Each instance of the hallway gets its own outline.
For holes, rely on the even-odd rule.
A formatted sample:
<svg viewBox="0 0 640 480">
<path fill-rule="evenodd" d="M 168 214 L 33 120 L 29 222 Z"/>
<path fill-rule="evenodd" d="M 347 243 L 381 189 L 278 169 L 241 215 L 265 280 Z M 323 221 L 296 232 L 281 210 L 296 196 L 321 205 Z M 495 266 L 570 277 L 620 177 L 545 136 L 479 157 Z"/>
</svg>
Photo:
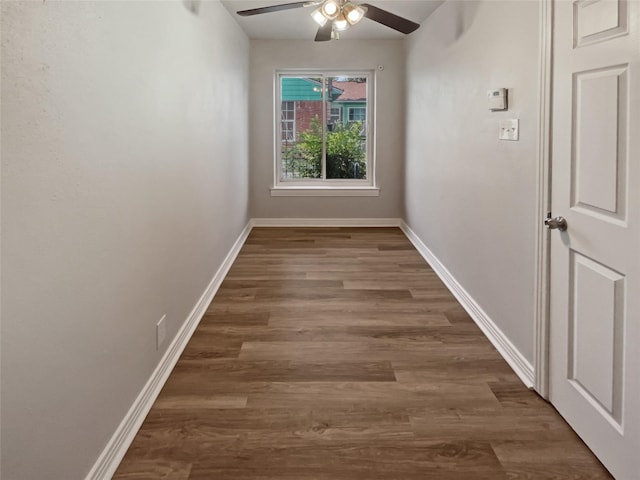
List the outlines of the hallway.
<svg viewBox="0 0 640 480">
<path fill-rule="evenodd" d="M 551 406 L 524 386 L 398 228 L 254 228 L 117 471 L 115 479 L 229 480 L 284 479 L 298 480 L 423 479 L 611 478 Z"/>
</svg>

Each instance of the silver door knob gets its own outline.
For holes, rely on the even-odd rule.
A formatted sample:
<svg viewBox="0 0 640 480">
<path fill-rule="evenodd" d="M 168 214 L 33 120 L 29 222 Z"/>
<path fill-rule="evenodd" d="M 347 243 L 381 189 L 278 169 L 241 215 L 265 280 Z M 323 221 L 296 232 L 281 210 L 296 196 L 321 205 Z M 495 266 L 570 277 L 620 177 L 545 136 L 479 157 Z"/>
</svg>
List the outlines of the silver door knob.
<svg viewBox="0 0 640 480">
<path fill-rule="evenodd" d="M 556 229 L 563 231 L 567 231 L 567 220 L 560 216 L 552 218 L 549 212 L 544 222 L 546 228 L 551 230 Z"/>
</svg>

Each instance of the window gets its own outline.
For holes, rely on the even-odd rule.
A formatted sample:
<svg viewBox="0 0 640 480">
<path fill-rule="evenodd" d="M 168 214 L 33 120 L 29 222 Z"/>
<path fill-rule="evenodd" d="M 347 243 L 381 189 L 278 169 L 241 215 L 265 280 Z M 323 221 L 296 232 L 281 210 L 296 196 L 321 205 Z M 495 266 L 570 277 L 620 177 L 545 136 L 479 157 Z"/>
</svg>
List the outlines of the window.
<svg viewBox="0 0 640 480">
<path fill-rule="evenodd" d="M 354 124 L 359 122 L 361 132 L 366 132 L 367 125 L 366 120 L 366 107 L 351 107 L 348 111 L 348 120 L 350 125 Z"/>
<path fill-rule="evenodd" d="M 278 148 L 276 148 L 276 163 L 274 188 L 324 188 L 329 189 L 373 187 L 372 133 L 369 129 L 372 106 L 373 73 L 369 72 L 279 72 L 277 76 L 277 93 L 276 108 Z"/>
<path fill-rule="evenodd" d="M 342 109 L 339 105 L 338 107 L 331 107 L 330 112 L 329 120 L 329 124 L 333 126 L 337 125 L 342 124 Z"/>
<path fill-rule="evenodd" d="M 291 101 L 282 102 L 281 119 L 281 137 L 282 143 L 291 143 L 295 142 L 295 102 Z"/>
<path fill-rule="evenodd" d="M 349 112 L 348 114 L 349 118 L 349 122 L 362 121 L 366 121 L 366 107 L 351 107 L 353 108 L 349 108 Z"/>
</svg>

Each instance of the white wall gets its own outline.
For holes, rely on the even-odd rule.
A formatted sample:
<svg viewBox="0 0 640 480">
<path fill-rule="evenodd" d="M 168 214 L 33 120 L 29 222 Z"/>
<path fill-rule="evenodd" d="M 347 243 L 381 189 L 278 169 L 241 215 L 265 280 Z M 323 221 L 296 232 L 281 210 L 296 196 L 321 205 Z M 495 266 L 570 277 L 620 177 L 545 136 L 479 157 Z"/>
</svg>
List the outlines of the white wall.
<svg viewBox="0 0 640 480">
<path fill-rule="evenodd" d="M 402 41 L 336 41 L 320 43 L 312 41 L 251 40 L 251 59 L 250 102 L 251 108 L 250 131 L 250 216 L 257 218 L 304 218 L 308 217 L 325 218 L 373 217 L 378 218 L 401 217 L 403 212 L 404 102 L 404 54 Z M 380 197 L 321 197 L 271 197 L 269 188 L 273 186 L 274 150 L 274 103 L 273 99 L 275 70 L 283 68 L 374 69 L 380 65 L 385 66 L 383 71 L 376 71 L 376 101 L 375 108 L 377 112 L 376 139 L 376 173 L 377 183 L 380 189 Z"/>
<path fill-rule="evenodd" d="M 538 114 L 538 46 L 539 30 L 538 3 L 530 1 L 495 1 L 475 2 L 449 1 L 440 7 L 407 41 L 407 91 L 406 218 L 409 225 L 526 358 L 533 361 L 535 223 L 536 191 L 536 142 Z M 509 87 L 510 107 L 508 112 L 490 113 L 487 108 L 486 91 L 498 87 Z M 520 118 L 520 142 L 498 141 L 498 121 L 505 118 Z"/>
<path fill-rule="evenodd" d="M 72 2 L 2 2 L 2 335 L 2 478 L 8 480 L 83 479 L 144 385 L 168 345 L 207 286 L 248 219 L 248 91 L 249 41 L 218 1 Z M 155 323 L 167 314 L 167 340 L 159 352 L 155 346 Z M 186 9 L 187 4 L 200 8 L 197 15 Z"/>
</svg>

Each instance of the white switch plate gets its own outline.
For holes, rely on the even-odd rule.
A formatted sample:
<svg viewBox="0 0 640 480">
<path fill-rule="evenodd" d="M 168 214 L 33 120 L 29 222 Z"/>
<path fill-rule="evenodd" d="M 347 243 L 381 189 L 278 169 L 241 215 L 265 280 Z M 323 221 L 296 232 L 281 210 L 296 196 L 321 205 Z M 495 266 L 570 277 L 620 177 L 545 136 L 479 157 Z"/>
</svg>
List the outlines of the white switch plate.
<svg viewBox="0 0 640 480">
<path fill-rule="evenodd" d="M 500 120 L 499 125 L 500 127 L 499 140 L 518 141 L 519 139 L 519 119 L 506 119 L 504 120 Z"/>
<path fill-rule="evenodd" d="M 158 350 L 163 343 L 166 337 L 166 314 L 156 323 L 156 349 Z"/>
</svg>

